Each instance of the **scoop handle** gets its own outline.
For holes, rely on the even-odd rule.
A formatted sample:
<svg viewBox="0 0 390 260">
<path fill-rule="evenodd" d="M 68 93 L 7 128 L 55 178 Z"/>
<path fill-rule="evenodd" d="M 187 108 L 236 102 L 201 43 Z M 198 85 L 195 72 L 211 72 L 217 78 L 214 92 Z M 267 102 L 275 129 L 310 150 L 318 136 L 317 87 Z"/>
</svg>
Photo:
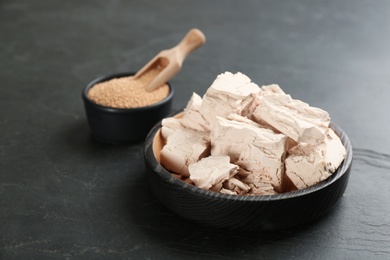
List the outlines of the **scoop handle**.
<svg viewBox="0 0 390 260">
<path fill-rule="evenodd" d="M 201 46 L 205 43 L 206 39 L 205 35 L 198 29 L 194 28 L 189 31 L 179 44 L 178 44 L 173 48 L 177 50 L 176 51 L 178 56 L 177 57 L 177 62 L 181 65 L 185 58 L 193 51 Z"/>
</svg>

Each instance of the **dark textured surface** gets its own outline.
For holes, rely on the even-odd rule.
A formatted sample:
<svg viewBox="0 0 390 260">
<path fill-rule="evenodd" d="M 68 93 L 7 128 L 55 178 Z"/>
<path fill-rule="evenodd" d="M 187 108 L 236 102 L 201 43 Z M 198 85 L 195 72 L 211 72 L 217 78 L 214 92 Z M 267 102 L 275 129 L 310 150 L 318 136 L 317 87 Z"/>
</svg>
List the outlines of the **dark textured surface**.
<svg viewBox="0 0 390 260">
<path fill-rule="evenodd" d="M 386 259 L 390 258 L 390 138 L 389 103 L 390 93 L 390 2 L 385 0 L 307 1 L 167 1 L 34 1 L 2 0 L 0 7 L 0 258 L 9 259 L 79 258 L 182 259 L 200 258 L 225 259 Z M 89 135 L 81 98 L 82 88 L 94 78 L 114 72 L 137 70 L 160 50 L 173 47 L 191 27 L 199 27 L 207 36 L 207 44 L 188 57 L 181 72 L 171 82 L 176 90 L 174 109 L 184 107 L 192 92 L 203 94 L 217 74 L 227 70 L 244 72 L 259 84 L 277 83 L 292 96 L 329 111 L 333 121 L 346 131 L 354 148 L 354 159 L 349 184 L 343 197 L 329 214 L 315 222 L 295 229 L 250 234 L 206 228 L 183 219 L 164 207 L 152 194 L 147 183 L 142 156 L 143 142 L 125 146 L 112 146 L 98 143 Z"/>
</svg>

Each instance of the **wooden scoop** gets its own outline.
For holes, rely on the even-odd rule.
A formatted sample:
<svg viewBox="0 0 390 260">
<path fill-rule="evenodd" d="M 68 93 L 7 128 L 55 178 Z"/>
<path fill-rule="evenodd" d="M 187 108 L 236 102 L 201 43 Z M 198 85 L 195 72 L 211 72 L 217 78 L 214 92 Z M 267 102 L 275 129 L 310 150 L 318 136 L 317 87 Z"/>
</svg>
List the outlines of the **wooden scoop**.
<svg viewBox="0 0 390 260">
<path fill-rule="evenodd" d="M 141 77 L 144 73 L 148 71 L 156 68 L 161 66 L 162 70 L 159 73 L 146 87 L 146 91 L 150 92 L 165 84 L 167 82 L 181 69 L 183 61 L 191 52 L 199 47 L 204 44 L 206 40 L 204 34 L 200 30 L 196 29 L 191 29 L 178 45 L 172 48 L 167 50 L 163 50 L 158 54 L 141 69 L 136 73 L 134 77 L 137 78 Z"/>
</svg>

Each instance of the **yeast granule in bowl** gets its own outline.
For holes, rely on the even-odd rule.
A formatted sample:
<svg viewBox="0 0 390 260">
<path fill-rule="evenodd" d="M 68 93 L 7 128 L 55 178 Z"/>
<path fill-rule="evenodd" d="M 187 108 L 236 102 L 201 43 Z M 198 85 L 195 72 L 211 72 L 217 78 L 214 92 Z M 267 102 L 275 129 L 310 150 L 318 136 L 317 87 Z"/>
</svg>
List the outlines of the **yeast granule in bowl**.
<svg viewBox="0 0 390 260">
<path fill-rule="evenodd" d="M 157 122 L 171 113 L 172 102 L 174 93 L 174 89 L 168 82 L 163 86 L 152 92 L 146 92 L 145 87 L 159 71 L 154 70 L 138 79 L 134 79 L 135 73 L 131 72 L 113 74 L 97 78 L 89 83 L 83 90 L 82 95 L 89 128 L 92 135 L 97 140 L 110 143 L 126 143 L 130 142 L 143 141 L 149 131 Z"/>
<path fill-rule="evenodd" d="M 134 76 L 129 76 L 117 78 L 114 78 L 104 82 L 100 82 L 94 85 L 88 92 L 88 98 L 100 105 L 115 108 L 134 108 L 146 106 L 159 102 L 168 96 L 170 90 L 167 84 L 151 92 L 147 92 L 145 88 L 158 74 L 161 70 L 160 68 L 156 68 L 147 72 L 139 78 L 134 78 Z"/>
</svg>

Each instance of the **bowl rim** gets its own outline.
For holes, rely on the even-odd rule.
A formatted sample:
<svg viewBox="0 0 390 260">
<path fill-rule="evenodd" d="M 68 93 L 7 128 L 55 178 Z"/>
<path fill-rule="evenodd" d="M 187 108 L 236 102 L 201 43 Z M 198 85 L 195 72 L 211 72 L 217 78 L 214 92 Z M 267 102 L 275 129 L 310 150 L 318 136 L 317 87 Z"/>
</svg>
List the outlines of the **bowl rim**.
<svg viewBox="0 0 390 260">
<path fill-rule="evenodd" d="M 166 182 L 172 184 L 178 188 L 190 191 L 198 195 L 220 200 L 261 202 L 285 200 L 297 198 L 303 196 L 320 191 L 330 186 L 343 176 L 348 170 L 352 164 L 353 152 L 352 146 L 349 138 L 342 128 L 331 121 L 330 126 L 340 138 L 346 150 L 346 155 L 342 163 L 337 169 L 329 178 L 309 187 L 302 189 L 283 193 L 268 195 L 245 195 L 225 194 L 196 187 L 195 185 L 189 184 L 181 180 L 174 176 L 159 163 L 156 158 L 153 151 L 153 142 L 157 133 L 159 133 L 162 120 L 152 128 L 145 139 L 144 154 L 145 163 L 153 170 L 153 174 L 157 175 Z M 172 114 L 173 115 L 182 112 L 182 110 L 179 111 Z"/>
<path fill-rule="evenodd" d="M 116 72 L 118 73 L 113 73 L 101 76 L 98 77 L 91 81 L 83 88 L 82 93 L 82 97 L 85 103 L 91 106 L 95 109 L 107 112 L 114 113 L 129 113 L 140 112 L 148 110 L 154 109 L 168 102 L 173 99 L 174 93 L 175 92 L 170 82 L 165 83 L 169 86 L 169 94 L 162 100 L 152 104 L 145 106 L 138 107 L 132 108 L 117 108 L 104 106 L 97 103 L 88 98 L 88 93 L 89 89 L 93 87 L 95 84 L 117 78 L 129 76 L 132 76 L 136 74 L 136 72 Z"/>
</svg>

